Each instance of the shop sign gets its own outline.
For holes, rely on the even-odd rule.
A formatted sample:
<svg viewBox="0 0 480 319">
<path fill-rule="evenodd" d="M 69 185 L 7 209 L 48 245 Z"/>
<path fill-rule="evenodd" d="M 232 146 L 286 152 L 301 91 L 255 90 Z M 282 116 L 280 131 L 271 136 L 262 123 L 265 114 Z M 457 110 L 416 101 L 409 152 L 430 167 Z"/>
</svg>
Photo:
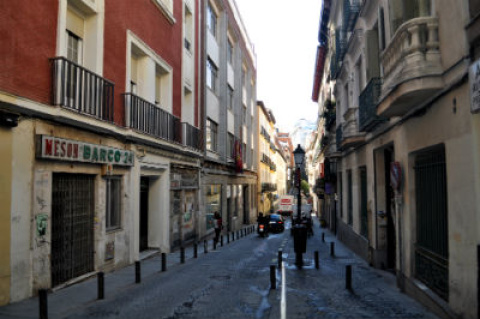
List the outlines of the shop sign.
<svg viewBox="0 0 480 319">
<path fill-rule="evenodd" d="M 43 135 L 39 135 L 37 138 L 37 157 L 39 158 L 52 159 L 64 161 L 82 162 L 104 164 L 108 164 L 124 166 L 133 166 L 134 159 L 134 155 L 132 151 L 114 148 L 103 145 L 94 144 L 73 140 Z"/>
<path fill-rule="evenodd" d="M 470 99 L 471 97 L 471 112 L 475 113 L 480 112 L 480 60 L 477 60 L 470 66 L 469 71 Z"/>
</svg>

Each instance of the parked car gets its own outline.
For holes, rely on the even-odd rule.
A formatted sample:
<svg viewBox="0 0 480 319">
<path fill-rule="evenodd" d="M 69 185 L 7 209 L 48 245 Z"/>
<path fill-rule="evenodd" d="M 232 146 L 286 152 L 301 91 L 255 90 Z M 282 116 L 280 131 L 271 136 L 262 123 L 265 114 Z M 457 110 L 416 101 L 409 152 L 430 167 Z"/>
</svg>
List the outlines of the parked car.
<svg viewBox="0 0 480 319">
<path fill-rule="evenodd" d="M 281 215 L 277 214 L 271 214 L 270 217 L 269 226 L 269 230 L 272 232 L 283 232 L 285 228 L 284 218 Z"/>
</svg>

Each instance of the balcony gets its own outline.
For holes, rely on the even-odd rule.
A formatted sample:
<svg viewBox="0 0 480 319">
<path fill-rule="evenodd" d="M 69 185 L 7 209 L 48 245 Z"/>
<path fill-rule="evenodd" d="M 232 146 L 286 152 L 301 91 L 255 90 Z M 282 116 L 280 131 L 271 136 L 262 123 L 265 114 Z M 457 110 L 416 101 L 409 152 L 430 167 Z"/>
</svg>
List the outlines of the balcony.
<svg viewBox="0 0 480 319">
<path fill-rule="evenodd" d="M 337 149 L 339 152 L 342 148 L 343 132 L 343 130 L 342 125 L 341 124 L 337 127 L 336 132 L 336 143 Z"/>
<path fill-rule="evenodd" d="M 374 129 L 378 125 L 386 121 L 386 119 L 377 115 L 377 106 L 381 91 L 381 78 L 372 78 L 368 84 L 359 97 L 359 123 L 360 131 L 364 131 L 368 132 Z"/>
<path fill-rule="evenodd" d="M 365 140 L 365 133 L 359 131 L 356 117 L 357 109 L 359 109 L 355 107 L 351 107 L 345 112 L 344 117 L 345 121 L 343 124 L 342 139 L 343 137 L 341 144 L 343 150 L 349 147 L 353 147 L 364 142 Z"/>
<path fill-rule="evenodd" d="M 131 93 L 123 93 L 124 98 L 126 117 L 126 126 L 135 130 L 141 133 L 143 133 L 172 142 L 182 144 L 182 127 L 179 118 L 169 113 L 155 105 Z"/>
<path fill-rule="evenodd" d="M 114 122 L 114 84 L 98 75 L 79 65 L 63 57 L 57 57 L 50 60 L 52 65 L 53 83 L 53 105 L 62 107 L 84 115 L 90 116 L 103 121 Z"/>
<path fill-rule="evenodd" d="M 277 191 L 277 185 L 273 183 L 261 183 L 261 187 L 262 193 L 274 192 Z"/>
<path fill-rule="evenodd" d="M 333 125 L 336 121 L 336 110 L 334 109 L 332 110 L 328 110 L 324 111 L 323 115 L 322 115 L 324 119 L 324 123 L 325 131 L 329 131 L 332 129 Z"/>
<path fill-rule="evenodd" d="M 352 31 L 355 25 L 358 15 L 360 11 L 360 1 L 358 0 L 344 0 L 343 21 L 344 25 L 343 26 L 346 31 Z"/>
<path fill-rule="evenodd" d="M 181 122 L 182 128 L 182 142 L 185 146 L 198 150 L 202 150 L 202 144 L 203 146 L 201 135 L 201 131 L 197 128 L 186 122 Z"/>
<path fill-rule="evenodd" d="M 443 88 L 441 54 L 439 50 L 438 19 L 434 17 L 421 17 L 409 20 L 400 26 L 396 32 L 391 42 L 385 50 L 381 58 L 381 62 L 384 70 L 384 82 L 380 99 L 380 103 L 377 108 L 377 114 L 387 117 L 400 116 L 406 113 L 414 106 L 422 103 Z"/>
</svg>

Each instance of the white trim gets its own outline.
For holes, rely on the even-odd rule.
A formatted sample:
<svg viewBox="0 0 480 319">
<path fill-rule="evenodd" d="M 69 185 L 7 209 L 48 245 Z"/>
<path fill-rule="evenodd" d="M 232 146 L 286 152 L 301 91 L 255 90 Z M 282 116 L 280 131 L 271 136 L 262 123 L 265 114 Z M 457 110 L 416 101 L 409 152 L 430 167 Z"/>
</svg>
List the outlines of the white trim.
<svg viewBox="0 0 480 319">
<path fill-rule="evenodd" d="M 173 15 L 173 1 L 175 0 L 169 0 L 170 2 L 170 8 L 165 4 L 163 0 L 152 0 L 152 1 L 157 7 L 169 22 L 172 25 L 176 23 L 176 20 Z"/>
</svg>

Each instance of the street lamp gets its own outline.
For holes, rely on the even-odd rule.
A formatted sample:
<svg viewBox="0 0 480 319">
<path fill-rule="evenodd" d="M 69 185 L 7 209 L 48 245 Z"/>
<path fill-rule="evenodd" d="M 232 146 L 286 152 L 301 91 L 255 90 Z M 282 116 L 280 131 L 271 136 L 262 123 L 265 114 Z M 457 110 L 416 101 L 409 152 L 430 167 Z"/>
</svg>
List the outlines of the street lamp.
<svg viewBox="0 0 480 319">
<path fill-rule="evenodd" d="M 301 218 L 300 214 L 301 212 L 301 167 L 302 167 L 305 156 L 305 152 L 301 147 L 299 143 L 297 147 L 294 151 L 293 151 L 296 168 L 295 176 L 298 189 L 298 193 L 297 212 L 297 222 L 300 222 Z"/>
<path fill-rule="evenodd" d="M 296 170 L 295 177 L 298 189 L 297 210 L 297 215 L 296 222 L 293 229 L 294 237 L 294 249 L 296 256 L 296 265 L 300 267 L 303 265 L 302 254 L 306 253 L 307 231 L 306 226 L 301 223 L 301 168 L 303 164 L 305 156 L 305 151 L 301 147 L 299 143 L 297 147 L 294 152 L 293 150 L 295 165 L 296 163 Z"/>
</svg>

